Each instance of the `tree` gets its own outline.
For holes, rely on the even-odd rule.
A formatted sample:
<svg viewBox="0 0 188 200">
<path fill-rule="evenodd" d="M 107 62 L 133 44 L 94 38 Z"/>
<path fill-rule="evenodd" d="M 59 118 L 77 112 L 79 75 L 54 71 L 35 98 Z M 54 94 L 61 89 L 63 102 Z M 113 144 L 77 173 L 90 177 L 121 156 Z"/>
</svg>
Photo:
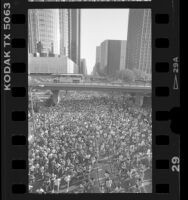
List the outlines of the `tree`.
<svg viewBox="0 0 188 200">
<path fill-rule="evenodd" d="M 138 69 L 134 69 L 133 71 L 135 75 L 135 79 L 138 80 L 145 80 L 146 76 L 146 75 L 147 74 L 142 71 Z"/>
<path fill-rule="evenodd" d="M 135 80 L 135 76 L 133 71 L 129 69 L 125 69 L 117 71 L 116 76 L 117 79 L 120 79 L 124 81 L 125 82 L 133 82 Z"/>
</svg>

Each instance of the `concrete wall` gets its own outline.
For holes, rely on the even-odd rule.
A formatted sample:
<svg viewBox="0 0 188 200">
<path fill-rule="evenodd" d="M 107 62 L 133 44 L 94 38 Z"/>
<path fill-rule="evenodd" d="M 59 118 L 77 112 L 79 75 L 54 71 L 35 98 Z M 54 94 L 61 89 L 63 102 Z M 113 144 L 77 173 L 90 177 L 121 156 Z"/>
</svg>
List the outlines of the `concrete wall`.
<svg viewBox="0 0 188 200">
<path fill-rule="evenodd" d="M 31 73 L 77 73 L 77 65 L 71 60 L 67 57 L 63 56 L 59 57 L 34 57 L 31 55 L 29 55 L 28 60 L 28 67 L 29 65 L 28 72 Z"/>
</svg>

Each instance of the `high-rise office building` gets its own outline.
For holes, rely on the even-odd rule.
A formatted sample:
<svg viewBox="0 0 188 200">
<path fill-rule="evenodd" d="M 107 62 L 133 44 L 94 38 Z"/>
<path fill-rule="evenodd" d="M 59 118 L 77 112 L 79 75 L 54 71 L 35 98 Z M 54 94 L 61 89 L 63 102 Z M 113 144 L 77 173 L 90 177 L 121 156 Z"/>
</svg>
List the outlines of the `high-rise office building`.
<svg viewBox="0 0 188 200">
<path fill-rule="evenodd" d="M 127 41 L 127 47 L 126 64 L 126 68 L 132 69 L 136 69 L 147 74 L 151 74 L 151 10 L 149 9 L 130 9 L 129 14 L 128 34 Z"/>
<path fill-rule="evenodd" d="M 96 49 L 96 63 L 100 63 L 101 57 L 101 46 L 97 46 Z"/>
<path fill-rule="evenodd" d="M 108 40 L 106 40 L 102 42 L 101 45 L 101 60 L 99 69 L 102 70 L 104 70 L 105 67 L 107 67 L 108 61 Z"/>
<path fill-rule="evenodd" d="M 106 40 L 102 42 L 101 45 L 96 48 L 96 66 L 95 64 L 96 69 L 95 69 L 100 75 L 100 71 L 103 71 L 104 74 L 111 76 L 115 75 L 117 71 L 121 69 L 125 69 L 125 65 L 126 49 L 126 41 L 124 40 Z"/>
<path fill-rule="evenodd" d="M 123 41 L 119 40 L 108 40 L 108 57 L 107 61 L 108 61 L 107 67 L 107 71 L 108 75 L 115 75 L 116 73 L 120 68 L 120 64 L 121 48 L 121 42 Z"/>
<path fill-rule="evenodd" d="M 78 9 L 30 9 L 28 15 L 28 20 L 29 30 L 28 36 L 29 42 L 28 46 L 29 50 L 29 53 L 33 54 L 40 53 L 41 56 L 54 56 L 55 53 L 61 56 L 65 56 L 71 59 L 78 67 L 78 71 L 79 73 L 80 61 L 80 10 Z"/>
<path fill-rule="evenodd" d="M 67 9 L 60 9 L 59 12 L 59 20 L 60 24 L 59 22 L 60 32 L 60 55 L 65 55 L 65 56 L 69 57 L 69 47 L 70 49 L 69 42 L 69 10 Z"/>
<path fill-rule="evenodd" d="M 87 68 L 86 63 L 86 59 L 81 59 L 80 64 L 80 73 L 84 75 L 87 75 Z"/>
<path fill-rule="evenodd" d="M 80 9 L 69 9 L 68 20 L 69 18 L 69 28 L 68 26 L 69 32 L 69 52 L 68 54 L 71 60 L 73 60 L 79 67 L 80 65 L 80 28 L 81 14 Z"/>
<path fill-rule="evenodd" d="M 126 49 L 127 41 L 125 40 L 124 39 L 121 43 L 121 48 L 120 63 L 120 70 L 122 70 L 126 68 Z"/>
<path fill-rule="evenodd" d="M 98 72 L 100 67 L 101 59 L 101 46 L 97 46 L 96 49 L 96 57 L 95 64 L 93 68 L 93 75 L 96 75 Z"/>
<path fill-rule="evenodd" d="M 48 55 L 49 54 L 59 54 L 59 39 L 58 41 L 59 35 L 59 17 L 58 10 L 54 9 L 31 9 L 33 10 L 29 10 L 28 17 L 29 23 L 28 21 L 29 27 L 29 53 L 33 53 L 33 54 L 37 52 Z"/>
</svg>

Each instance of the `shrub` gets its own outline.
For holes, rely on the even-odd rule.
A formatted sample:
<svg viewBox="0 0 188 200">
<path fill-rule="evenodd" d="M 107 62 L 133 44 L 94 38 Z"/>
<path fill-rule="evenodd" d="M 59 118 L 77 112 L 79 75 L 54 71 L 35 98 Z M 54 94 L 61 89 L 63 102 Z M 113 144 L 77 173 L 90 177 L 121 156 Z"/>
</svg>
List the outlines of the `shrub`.
<svg viewBox="0 0 188 200">
<path fill-rule="evenodd" d="M 133 82 L 135 79 L 135 75 L 133 71 L 129 69 L 125 69 L 118 71 L 116 74 L 116 78 L 124 81 L 125 82 Z"/>
</svg>

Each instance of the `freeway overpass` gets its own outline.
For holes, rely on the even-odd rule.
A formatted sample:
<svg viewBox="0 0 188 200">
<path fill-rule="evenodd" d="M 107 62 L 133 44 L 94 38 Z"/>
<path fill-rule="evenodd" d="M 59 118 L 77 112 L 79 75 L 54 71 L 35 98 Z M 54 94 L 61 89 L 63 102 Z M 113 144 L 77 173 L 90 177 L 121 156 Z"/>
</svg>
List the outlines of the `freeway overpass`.
<svg viewBox="0 0 188 200">
<path fill-rule="evenodd" d="M 108 91 L 118 91 L 130 93 L 149 95 L 151 94 L 151 86 L 149 85 L 141 85 L 127 84 L 109 83 L 91 83 L 93 82 L 87 83 L 56 83 L 50 82 L 32 83 L 33 82 L 29 83 L 29 87 L 32 88 L 43 90 L 53 90 L 51 91 L 60 90 L 67 90 L 65 91 L 72 90 L 92 90 L 99 91 L 103 90 Z"/>
<path fill-rule="evenodd" d="M 51 90 L 53 94 L 51 98 L 54 103 L 55 104 L 59 102 L 60 98 L 59 91 L 62 90 L 68 91 L 71 90 L 87 90 L 92 91 L 90 90 L 99 91 L 104 91 L 119 92 L 128 93 L 135 97 L 135 102 L 136 100 L 137 104 L 142 105 L 143 103 L 144 97 L 148 96 L 151 97 L 151 91 L 152 93 L 151 86 L 149 85 L 127 84 L 113 83 L 95 83 L 91 82 L 87 83 L 64 83 L 44 82 L 36 83 L 34 82 L 29 82 L 29 87 L 32 91 L 32 89 L 45 90 Z"/>
</svg>

